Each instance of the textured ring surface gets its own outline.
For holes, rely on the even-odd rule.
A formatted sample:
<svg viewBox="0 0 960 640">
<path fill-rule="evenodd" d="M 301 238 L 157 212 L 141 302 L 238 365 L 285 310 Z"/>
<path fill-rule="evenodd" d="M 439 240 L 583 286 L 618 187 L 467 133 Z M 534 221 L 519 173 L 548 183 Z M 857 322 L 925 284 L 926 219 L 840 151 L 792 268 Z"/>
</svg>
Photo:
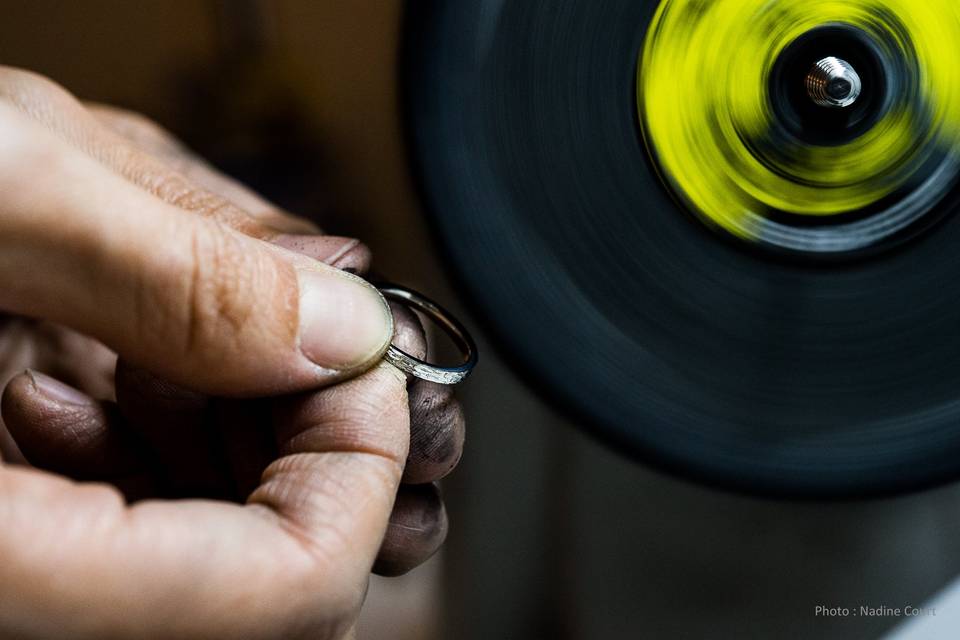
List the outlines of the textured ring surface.
<svg viewBox="0 0 960 640">
<path fill-rule="evenodd" d="M 436 303 L 417 292 L 399 285 L 380 283 L 377 288 L 389 300 L 393 300 L 422 313 L 431 319 L 445 331 L 460 351 L 463 358 L 462 364 L 452 367 L 447 367 L 429 363 L 419 359 L 391 344 L 384 356 L 385 360 L 403 371 L 421 379 L 441 384 L 450 385 L 457 384 L 467 377 L 477 363 L 478 357 L 476 345 L 466 328 L 450 313 Z"/>
</svg>

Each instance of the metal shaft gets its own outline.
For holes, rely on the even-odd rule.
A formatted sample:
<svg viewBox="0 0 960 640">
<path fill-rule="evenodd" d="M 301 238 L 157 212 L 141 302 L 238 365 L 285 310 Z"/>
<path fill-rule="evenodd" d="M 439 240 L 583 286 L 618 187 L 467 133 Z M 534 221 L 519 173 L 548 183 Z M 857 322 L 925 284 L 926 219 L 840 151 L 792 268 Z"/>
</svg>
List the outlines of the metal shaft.
<svg viewBox="0 0 960 640">
<path fill-rule="evenodd" d="M 817 62 L 807 75 L 805 81 L 808 94 L 813 101 L 820 106 L 830 108 L 844 108 L 853 105 L 861 94 L 862 84 L 859 76 L 850 64 L 843 60 L 835 57 L 826 57 Z"/>
</svg>

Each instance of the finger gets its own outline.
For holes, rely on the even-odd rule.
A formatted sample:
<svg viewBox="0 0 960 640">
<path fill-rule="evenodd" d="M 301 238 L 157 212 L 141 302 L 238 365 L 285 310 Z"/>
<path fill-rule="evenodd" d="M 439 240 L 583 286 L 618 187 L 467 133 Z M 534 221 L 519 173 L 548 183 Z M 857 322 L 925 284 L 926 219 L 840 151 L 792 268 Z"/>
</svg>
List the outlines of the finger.
<svg viewBox="0 0 960 640">
<path fill-rule="evenodd" d="M 354 490 L 345 488 L 341 479 L 326 487 L 313 476 L 315 465 L 332 464 L 328 458 L 314 456 L 308 452 L 365 452 L 362 464 L 373 464 L 379 468 L 380 480 L 362 501 L 374 501 L 375 508 L 369 512 L 361 543 L 365 553 L 359 558 L 368 572 L 371 568 L 382 541 L 409 448 L 409 413 L 405 374 L 385 362 L 358 378 L 318 392 L 275 400 L 274 420 L 280 460 L 267 468 L 261 484 L 250 497 L 250 502 L 267 504 L 301 524 L 304 529 L 314 528 L 325 518 L 335 518 L 336 510 L 351 509 L 340 494 Z M 393 343 L 411 353 L 422 347 L 423 334 L 410 324 L 410 317 L 403 308 L 395 308 L 396 326 Z M 302 487 L 314 487 L 315 494 L 303 491 Z M 332 481 L 324 475 L 323 482 Z"/>
<path fill-rule="evenodd" d="M 268 226 L 292 234 L 317 234 L 321 231 L 315 224 L 303 218 L 291 215 L 242 184 L 216 170 L 204 160 L 192 152 L 179 140 L 160 125 L 138 113 L 103 104 L 85 103 L 86 108 L 96 121 L 107 129 L 138 149 L 165 163 L 168 169 L 179 173 L 197 185 L 212 193 L 219 194 Z"/>
<path fill-rule="evenodd" d="M 462 456 L 465 438 L 465 417 L 461 406 L 454 396 L 452 387 L 421 380 L 416 380 L 409 385 L 411 421 L 411 437 L 410 450 L 402 482 L 410 484 L 430 483 L 443 478 L 455 468 Z"/>
<path fill-rule="evenodd" d="M 127 473 L 142 468 L 142 461 L 138 457 L 131 441 L 119 430 L 109 428 L 114 408 L 107 403 L 100 403 L 78 390 L 40 372 L 26 371 L 12 379 L 5 388 L 2 399 L 2 412 L 5 423 L 30 463 L 43 469 L 53 469 L 76 476 L 87 476 L 101 471 L 108 475 Z"/>
<path fill-rule="evenodd" d="M 385 576 L 398 576 L 408 572 L 426 561 L 438 551 L 446 538 L 448 527 L 447 514 L 438 488 L 432 484 L 400 487 L 385 535 L 372 572 Z"/>
<path fill-rule="evenodd" d="M 98 339 L 135 364 L 173 382 L 220 395 L 262 395 L 311 388 L 354 375 L 379 360 L 391 336 L 392 321 L 382 297 L 373 287 L 354 277 L 320 263 L 248 237 L 206 219 L 190 215 L 139 190 L 16 113 L 0 107 L 0 132 L 7 148 L 0 162 L 0 194 L 4 215 L 0 220 L 0 276 L 6 284 L 0 291 L 0 309 L 59 322 Z"/>
<path fill-rule="evenodd" d="M 384 362 L 357 378 L 328 389 L 275 401 L 286 410 L 277 435 L 285 456 L 271 465 L 246 507 L 204 501 L 144 502 L 126 510 L 116 494 L 102 485 L 73 485 L 32 472 L 9 467 L 0 469 L 0 509 L 5 515 L 0 537 L 0 622 L 38 637 L 55 636 L 64 619 L 88 637 L 316 637 L 339 637 L 351 627 L 368 576 L 386 530 L 410 440 L 404 375 Z"/>
<path fill-rule="evenodd" d="M 350 526 L 352 552 L 345 560 L 355 570 L 369 573 L 387 525 L 408 447 L 409 423 L 404 376 L 390 365 L 382 364 L 362 376 L 316 393 L 278 400 L 275 409 L 275 426 L 281 458 L 266 468 L 260 486 L 250 495 L 249 502 L 268 506 L 294 524 L 297 530 L 305 533 L 305 542 L 322 555 L 329 555 Z M 327 537 L 331 526 L 340 533 L 332 540 Z"/>
<path fill-rule="evenodd" d="M 411 438 L 409 454 L 405 468 L 403 480 L 407 484 L 429 483 L 440 479 L 445 476 L 457 465 L 462 454 L 465 436 L 465 421 L 461 406 L 454 397 L 452 387 L 433 383 L 409 377 L 409 389 L 411 424 Z M 427 342 L 424 329 L 414 312 L 402 305 L 390 302 L 395 320 L 395 343 L 407 345 L 407 353 L 422 359 L 427 358 Z"/>
<path fill-rule="evenodd" d="M 268 238 L 277 232 L 228 199 L 199 186 L 182 174 L 173 170 L 158 158 L 141 150 L 100 124 L 74 96 L 57 84 L 37 74 L 9 67 L 0 67 L 0 95 L 8 105 L 31 118 L 66 142 L 97 160 L 128 180 L 163 200 L 178 207 L 207 216 L 253 237 Z"/>
<path fill-rule="evenodd" d="M 99 342 L 62 326 L 42 321 L 36 321 L 33 325 L 33 344 L 34 356 L 31 368 L 44 371 L 51 376 L 68 384 L 97 399 L 104 400 L 111 400 L 115 398 L 114 383 L 114 375 L 117 359 L 116 354 Z"/>
<path fill-rule="evenodd" d="M 369 265 L 369 251 L 353 239 L 316 235 L 319 229 L 310 222 L 282 211 L 235 181 L 217 172 L 191 154 L 174 138 L 142 116 L 98 106 L 93 113 L 57 84 L 34 73 L 0 66 L 0 95 L 9 104 L 128 180 L 174 206 L 215 220 L 248 235 L 287 247 L 336 267 L 364 273 Z"/>
<path fill-rule="evenodd" d="M 322 236 L 286 235 L 277 235 L 270 239 L 271 243 L 297 253 L 314 259 L 339 269 L 348 270 L 356 274 L 365 274 L 369 269 L 371 262 L 371 253 L 368 247 L 355 239 L 345 238 L 337 236 Z"/>
<path fill-rule="evenodd" d="M 114 354 L 97 341 L 54 325 L 36 320 L 0 314 L 0 389 L 4 388 L 11 379 L 29 368 L 47 371 L 52 375 L 99 399 L 110 399 L 114 397 L 112 373 L 116 358 Z M 0 460 L 22 464 L 26 461 L 0 417 Z"/>
<path fill-rule="evenodd" d="M 137 183 L 152 190 L 172 203 L 202 213 L 217 212 L 235 205 L 267 228 L 254 234 L 275 244 L 342 269 L 349 269 L 362 274 L 370 268 L 370 250 L 357 240 L 335 236 L 320 235 L 320 229 L 312 222 L 286 212 L 240 183 L 216 170 L 159 125 L 139 114 L 105 105 L 87 104 L 87 109 L 97 122 L 121 138 L 123 142 L 93 129 L 86 136 L 105 149 L 126 143 L 133 146 L 122 154 L 128 160 L 120 165 L 116 160 L 118 153 L 101 151 L 97 155 L 111 160 L 111 165 L 125 175 L 131 174 Z M 173 183 L 177 188 L 155 188 L 157 184 Z M 83 114 L 78 111 L 74 116 L 82 120 Z"/>
<path fill-rule="evenodd" d="M 107 402 L 97 402 L 91 397 L 53 378 L 35 371 L 26 371 L 12 379 L 4 390 L 0 407 L 4 421 L 26 458 L 33 466 L 78 479 L 109 480 L 121 486 L 129 500 L 153 493 L 154 484 L 147 457 L 140 445 L 122 425 L 115 404 Z"/>
<path fill-rule="evenodd" d="M 406 306 L 393 301 L 388 302 L 394 321 L 394 332 L 392 343 L 403 349 L 407 353 L 416 358 L 422 359 L 426 358 L 427 348 L 427 342 L 425 330 L 414 312 Z"/>
<path fill-rule="evenodd" d="M 5 517 L 0 536 L 0 624 L 18 637 L 60 637 L 65 627 L 78 637 L 175 637 L 179 638 L 340 637 L 352 625 L 361 602 L 372 556 L 364 546 L 371 525 L 385 527 L 390 501 L 382 499 L 386 477 L 399 479 L 399 468 L 372 460 L 367 453 L 312 453 L 310 472 L 294 480 L 278 501 L 243 506 L 211 501 L 144 501 L 128 507 L 111 486 L 97 483 L 77 484 L 24 467 L 0 467 L 0 507 Z M 338 486 L 342 488 L 334 496 L 320 497 Z M 287 501 L 304 496 L 294 507 Z"/>
</svg>

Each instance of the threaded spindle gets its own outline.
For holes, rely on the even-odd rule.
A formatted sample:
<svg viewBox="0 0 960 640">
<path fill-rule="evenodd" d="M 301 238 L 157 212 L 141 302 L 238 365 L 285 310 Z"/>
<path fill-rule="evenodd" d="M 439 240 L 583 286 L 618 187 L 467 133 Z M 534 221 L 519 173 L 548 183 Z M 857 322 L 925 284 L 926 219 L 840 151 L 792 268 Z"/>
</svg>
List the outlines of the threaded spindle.
<svg viewBox="0 0 960 640">
<path fill-rule="evenodd" d="M 845 61 L 835 57 L 826 57 L 817 62 L 807 75 L 805 81 L 809 97 L 819 106 L 831 108 L 845 108 L 855 103 L 862 90 L 861 79 L 852 66 Z"/>
</svg>

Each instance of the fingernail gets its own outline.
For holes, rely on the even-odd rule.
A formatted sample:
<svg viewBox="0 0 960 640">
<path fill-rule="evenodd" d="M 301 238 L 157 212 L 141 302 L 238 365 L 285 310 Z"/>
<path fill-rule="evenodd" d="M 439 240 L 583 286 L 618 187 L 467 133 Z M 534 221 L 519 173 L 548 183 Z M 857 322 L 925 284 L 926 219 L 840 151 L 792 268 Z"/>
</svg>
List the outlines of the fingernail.
<svg viewBox="0 0 960 640">
<path fill-rule="evenodd" d="M 355 273 L 365 271 L 369 266 L 371 259 L 371 254 L 369 248 L 357 239 L 335 236 L 312 235 L 282 234 L 272 238 L 271 242 L 276 245 L 289 250 L 312 258 L 343 270 Z"/>
<path fill-rule="evenodd" d="M 375 288 L 358 277 L 337 271 L 304 269 L 298 272 L 300 288 L 300 344 L 302 352 L 313 362 L 326 368 L 347 369 L 365 364 L 381 353 L 389 343 L 393 330 L 393 321 L 385 300 Z"/>
<path fill-rule="evenodd" d="M 58 403 L 77 405 L 89 405 L 92 401 L 86 394 L 51 377 L 36 371 L 31 370 L 27 370 L 35 389 L 45 397 Z"/>
<path fill-rule="evenodd" d="M 357 239 L 334 236 L 318 235 L 282 234 L 270 239 L 273 244 L 331 265 L 356 248 L 361 243 Z"/>
</svg>

